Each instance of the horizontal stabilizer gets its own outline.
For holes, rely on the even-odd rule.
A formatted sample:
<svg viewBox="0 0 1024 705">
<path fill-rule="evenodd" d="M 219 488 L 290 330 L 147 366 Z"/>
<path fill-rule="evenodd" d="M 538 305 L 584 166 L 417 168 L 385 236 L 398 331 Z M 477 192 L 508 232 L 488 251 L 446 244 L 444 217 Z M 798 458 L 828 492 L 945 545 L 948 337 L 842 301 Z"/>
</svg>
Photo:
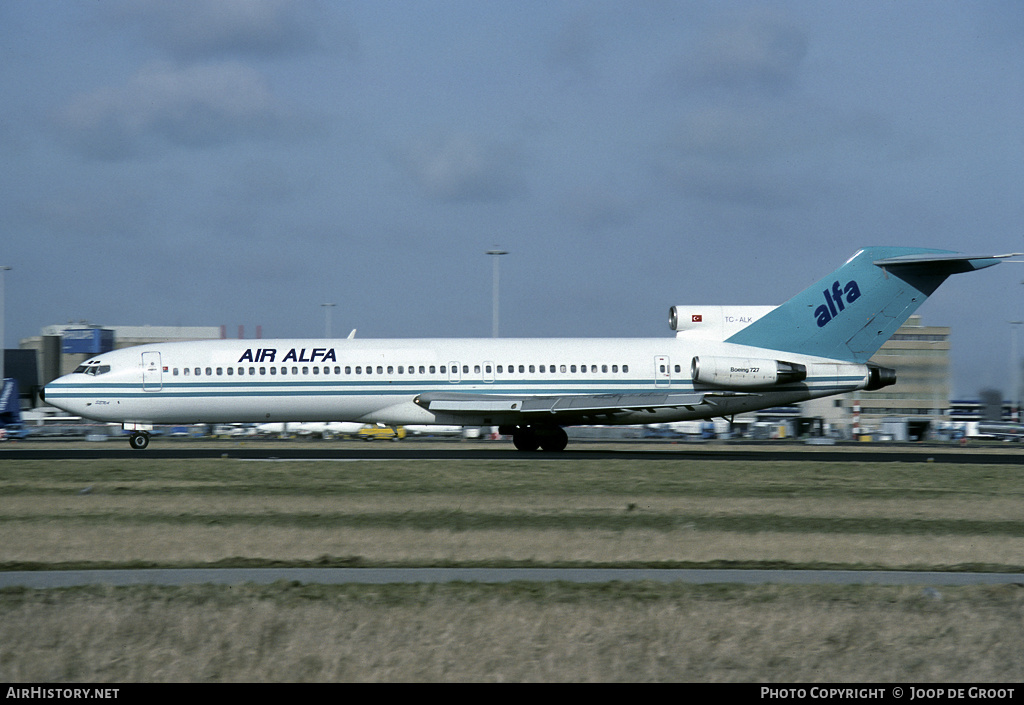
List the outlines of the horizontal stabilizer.
<svg viewBox="0 0 1024 705">
<path fill-rule="evenodd" d="M 875 260 L 872 264 L 884 268 L 920 266 L 941 269 L 949 274 L 969 272 L 998 264 L 1002 260 L 1012 257 L 1024 256 L 1024 253 L 1012 253 L 996 255 L 949 253 L 950 254 L 923 254 L 899 256 Z"/>
</svg>

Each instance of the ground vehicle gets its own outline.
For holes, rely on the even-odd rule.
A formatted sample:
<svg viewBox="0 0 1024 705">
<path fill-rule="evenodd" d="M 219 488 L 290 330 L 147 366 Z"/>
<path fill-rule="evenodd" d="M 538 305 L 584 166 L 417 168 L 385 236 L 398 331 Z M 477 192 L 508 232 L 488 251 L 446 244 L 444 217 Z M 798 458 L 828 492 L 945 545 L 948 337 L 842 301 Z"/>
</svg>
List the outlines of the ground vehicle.
<svg viewBox="0 0 1024 705">
<path fill-rule="evenodd" d="M 393 427 L 380 424 L 369 424 L 355 432 L 355 437 L 363 440 L 370 441 L 381 439 L 388 440 L 397 441 L 405 438 L 406 434 L 405 428 L 401 426 Z"/>
</svg>

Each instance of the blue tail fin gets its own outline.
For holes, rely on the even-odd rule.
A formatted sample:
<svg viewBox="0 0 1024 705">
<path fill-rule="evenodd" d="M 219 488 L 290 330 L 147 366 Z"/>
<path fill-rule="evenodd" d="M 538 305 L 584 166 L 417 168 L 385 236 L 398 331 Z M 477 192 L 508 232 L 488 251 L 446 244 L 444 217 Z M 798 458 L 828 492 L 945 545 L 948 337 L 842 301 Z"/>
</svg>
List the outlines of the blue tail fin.
<svg viewBox="0 0 1024 705">
<path fill-rule="evenodd" d="M 0 379 L 0 427 L 4 427 L 10 425 L 17 425 L 21 423 L 21 416 L 19 390 L 17 379 L 13 378 Z"/>
<path fill-rule="evenodd" d="M 729 338 L 726 342 L 861 363 L 867 361 L 950 274 L 976 270 L 999 263 L 999 258 L 1009 255 L 964 255 L 944 250 L 897 247 L 869 247 L 859 251 L 837 270 Z"/>
</svg>

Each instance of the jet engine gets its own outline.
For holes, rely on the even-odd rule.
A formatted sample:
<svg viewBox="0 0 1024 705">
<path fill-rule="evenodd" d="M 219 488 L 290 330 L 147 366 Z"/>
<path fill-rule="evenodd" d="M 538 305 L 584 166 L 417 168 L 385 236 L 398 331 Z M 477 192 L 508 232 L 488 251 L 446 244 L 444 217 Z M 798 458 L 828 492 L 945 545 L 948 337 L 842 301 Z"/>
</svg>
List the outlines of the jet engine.
<svg viewBox="0 0 1024 705">
<path fill-rule="evenodd" d="M 868 381 L 865 391 L 874 391 L 896 383 L 897 379 L 896 370 L 889 368 L 883 367 L 873 363 L 868 363 Z"/>
<path fill-rule="evenodd" d="M 694 382 L 726 387 L 763 387 L 802 381 L 807 377 L 806 366 L 802 364 L 769 359 L 736 358 L 707 356 L 703 357 L 695 356 L 691 363 L 691 376 Z"/>
</svg>

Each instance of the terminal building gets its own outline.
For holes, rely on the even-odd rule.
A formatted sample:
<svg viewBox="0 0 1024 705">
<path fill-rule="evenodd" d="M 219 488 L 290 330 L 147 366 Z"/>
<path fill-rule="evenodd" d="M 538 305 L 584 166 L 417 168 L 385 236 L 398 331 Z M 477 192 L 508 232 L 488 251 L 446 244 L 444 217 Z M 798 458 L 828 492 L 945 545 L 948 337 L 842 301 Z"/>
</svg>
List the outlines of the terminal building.
<svg viewBox="0 0 1024 705">
<path fill-rule="evenodd" d="M 897 370 L 897 383 L 873 392 L 861 391 L 804 403 L 801 410 L 805 417 L 819 418 L 833 435 L 854 438 L 889 427 L 900 426 L 906 430 L 907 440 L 924 437 L 948 426 L 953 418 L 950 413 L 950 328 L 945 326 L 924 326 L 919 315 L 912 315 L 870 360 L 874 363 Z"/>
</svg>

